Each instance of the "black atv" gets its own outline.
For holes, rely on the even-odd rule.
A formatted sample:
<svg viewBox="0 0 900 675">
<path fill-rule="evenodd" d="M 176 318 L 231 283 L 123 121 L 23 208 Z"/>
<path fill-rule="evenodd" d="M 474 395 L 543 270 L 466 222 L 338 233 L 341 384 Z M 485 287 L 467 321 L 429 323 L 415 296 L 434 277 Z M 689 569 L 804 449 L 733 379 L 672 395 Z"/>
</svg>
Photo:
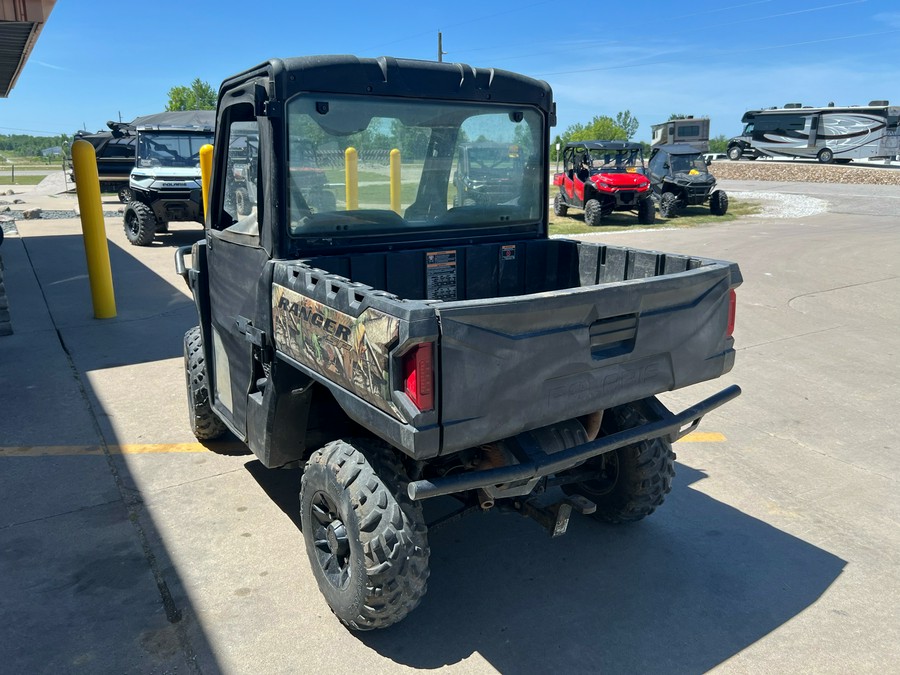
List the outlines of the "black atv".
<svg viewBox="0 0 900 675">
<path fill-rule="evenodd" d="M 726 214 L 728 207 L 728 198 L 724 190 L 716 189 L 716 178 L 709 173 L 707 164 L 699 150 L 689 144 L 670 144 L 656 147 L 652 150 L 648 168 L 654 199 L 658 202 L 660 215 L 665 218 L 675 217 L 680 210 L 692 205 L 701 205 L 708 202 L 711 214 L 719 216 Z"/>
</svg>

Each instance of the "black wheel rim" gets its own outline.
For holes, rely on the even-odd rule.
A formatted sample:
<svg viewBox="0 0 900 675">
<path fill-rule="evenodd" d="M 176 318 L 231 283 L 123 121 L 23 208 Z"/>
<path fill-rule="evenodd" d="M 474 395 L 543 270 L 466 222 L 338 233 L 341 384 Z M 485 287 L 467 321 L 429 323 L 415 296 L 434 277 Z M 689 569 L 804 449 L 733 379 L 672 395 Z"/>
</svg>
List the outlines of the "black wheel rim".
<svg viewBox="0 0 900 675">
<path fill-rule="evenodd" d="M 333 587 L 339 590 L 344 590 L 349 586 L 351 574 L 350 559 L 351 558 L 349 536 L 345 525 L 334 502 L 328 494 L 320 491 L 315 494 L 311 502 L 310 511 L 313 529 L 313 538 L 317 561 L 324 576 Z"/>
<path fill-rule="evenodd" d="M 136 236 L 138 233 L 138 226 L 137 217 L 133 214 L 129 214 L 126 220 L 126 224 L 128 229 L 130 233 Z"/>
</svg>

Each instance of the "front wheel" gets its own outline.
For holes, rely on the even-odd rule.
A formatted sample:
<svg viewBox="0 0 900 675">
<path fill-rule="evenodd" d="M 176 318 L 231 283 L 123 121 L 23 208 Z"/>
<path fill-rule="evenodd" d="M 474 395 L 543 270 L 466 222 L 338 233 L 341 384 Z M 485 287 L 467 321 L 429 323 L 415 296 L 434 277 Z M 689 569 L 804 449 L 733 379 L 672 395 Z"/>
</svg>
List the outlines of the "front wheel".
<svg viewBox="0 0 900 675">
<path fill-rule="evenodd" d="M 334 614 L 351 629 L 368 630 L 387 627 L 401 620 L 418 605 L 427 588 L 429 549 L 421 505 L 411 502 L 406 493 L 408 480 L 402 466 L 392 450 L 374 442 L 360 440 L 353 443 L 334 441 L 312 454 L 302 476 L 300 497 L 301 525 L 310 563 L 319 588 Z"/>
<path fill-rule="evenodd" d="M 596 504 L 597 509 L 593 516 L 597 520 L 614 523 L 636 522 L 651 514 L 662 504 L 672 485 L 675 455 L 669 442 L 661 437 L 640 442 L 599 456 L 587 461 L 584 468 L 594 472 L 594 476 L 588 480 L 563 486 L 564 493 L 582 495 Z M 647 423 L 652 417 L 645 403 L 637 402 L 610 409 L 604 415 L 601 432 L 606 435 Z"/>
<path fill-rule="evenodd" d="M 672 192 L 667 192 L 662 194 L 659 204 L 659 211 L 661 216 L 665 218 L 672 218 L 677 215 L 678 203 L 678 198 L 676 194 Z"/>
<path fill-rule="evenodd" d="M 717 216 L 721 216 L 726 214 L 728 209 L 728 198 L 726 192 L 723 190 L 715 190 L 710 197 L 710 213 Z"/>
<path fill-rule="evenodd" d="M 638 220 L 639 224 L 653 224 L 655 221 L 655 206 L 652 199 L 649 198 L 641 200 L 638 204 Z"/>
<path fill-rule="evenodd" d="M 741 159 L 743 152 L 740 146 L 735 145 L 728 148 L 727 153 L 729 159 L 733 161 L 737 161 Z"/>
<path fill-rule="evenodd" d="M 151 208 L 142 202 L 132 200 L 126 208 L 124 219 L 124 229 L 126 237 L 132 245 L 141 246 L 147 246 L 152 243 L 158 227 L 156 218 Z"/>
<path fill-rule="evenodd" d="M 132 198 L 132 192 L 130 188 L 126 186 L 118 190 L 117 194 L 118 198 L 121 203 L 128 203 Z"/>
<path fill-rule="evenodd" d="M 584 216 L 585 222 L 588 226 L 595 227 L 599 227 L 602 223 L 602 211 L 600 202 L 595 199 L 590 199 L 585 205 Z"/>
<path fill-rule="evenodd" d="M 568 211 L 568 206 L 563 200 L 561 195 L 558 193 L 554 196 L 553 207 L 555 215 L 560 216 L 566 216 Z"/>
<path fill-rule="evenodd" d="M 818 161 L 823 164 L 829 164 L 833 161 L 834 157 L 833 151 L 828 148 L 824 148 L 818 153 L 817 157 Z"/>
</svg>

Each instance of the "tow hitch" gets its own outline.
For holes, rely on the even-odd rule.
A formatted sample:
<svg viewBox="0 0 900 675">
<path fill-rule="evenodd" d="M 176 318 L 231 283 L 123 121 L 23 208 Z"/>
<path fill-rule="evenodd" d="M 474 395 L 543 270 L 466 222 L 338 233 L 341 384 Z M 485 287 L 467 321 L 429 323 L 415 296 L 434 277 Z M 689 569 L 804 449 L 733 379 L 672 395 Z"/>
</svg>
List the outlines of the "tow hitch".
<svg viewBox="0 0 900 675">
<path fill-rule="evenodd" d="M 589 515 L 595 512 L 597 508 L 596 504 L 579 495 L 573 495 L 555 504 L 548 506 L 542 506 L 535 504 L 534 500 L 528 500 L 523 502 L 515 501 L 513 507 L 523 515 L 533 519 L 546 529 L 553 538 L 561 536 L 566 533 L 572 511 L 574 510 L 584 515 Z"/>
</svg>

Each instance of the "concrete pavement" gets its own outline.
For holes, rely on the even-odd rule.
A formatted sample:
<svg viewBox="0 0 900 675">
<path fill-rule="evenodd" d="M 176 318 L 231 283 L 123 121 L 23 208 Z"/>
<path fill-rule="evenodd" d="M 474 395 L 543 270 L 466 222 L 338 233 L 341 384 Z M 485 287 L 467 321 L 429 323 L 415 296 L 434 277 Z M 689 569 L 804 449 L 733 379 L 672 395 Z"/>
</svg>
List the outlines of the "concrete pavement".
<svg viewBox="0 0 900 675">
<path fill-rule="evenodd" d="M 900 380 L 897 346 L 900 236 L 896 188 L 862 189 L 861 214 L 850 212 L 840 186 L 824 187 L 833 212 L 796 220 L 752 219 L 699 229 L 608 233 L 602 238 L 614 243 L 737 260 L 746 280 L 738 291 L 737 366 L 726 378 L 665 396 L 673 408 L 681 407 L 732 381 L 742 385 L 745 395 L 709 416 L 700 430 L 717 434 L 678 444 L 676 487 L 661 510 L 636 527 L 614 528 L 577 518 L 566 537 L 552 541 L 531 521 L 493 514 L 470 518 L 433 533 L 430 592 L 410 619 L 380 634 L 351 634 L 334 620 L 314 584 L 296 521 L 298 470 L 269 471 L 232 443 L 205 448 L 194 442 L 187 420 L 181 354 L 183 332 L 196 322 L 194 307 L 172 263 L 173 248 L 200 237 L 199 225 L 182 224 L 147 249 L 128 246 L 118 220 L 106 219 L 119 317 L 104 321 L 93 320 L 79 226 L 76 220 L 20 221 L 1 247 L 14 334 L 0 338 L 0 586 L 4 614 L 0 659 L 13 672 L 391 672 L 443 668 L 457 672 L 773 672 L 882 672 L 900 660 L 896 608 L 900 603 L 900 506 L 897 499 L 898 431 L 893 421 Z M 33 205 L 60 210 L 69 197 L 21 195 Z M 823 186 L 764 185 L 767 191 L 809 190 Z"/>
</svg>

